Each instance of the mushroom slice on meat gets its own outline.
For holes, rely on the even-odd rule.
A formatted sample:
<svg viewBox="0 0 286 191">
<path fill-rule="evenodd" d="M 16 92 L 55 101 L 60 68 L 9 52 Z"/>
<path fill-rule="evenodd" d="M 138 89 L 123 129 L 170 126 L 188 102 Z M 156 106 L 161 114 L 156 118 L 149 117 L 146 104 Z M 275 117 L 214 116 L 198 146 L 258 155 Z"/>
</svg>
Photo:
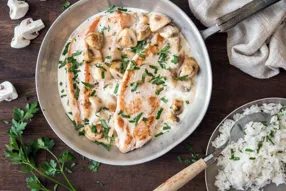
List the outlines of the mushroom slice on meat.
<svg viewBox="0 0 286 191">
<path fill-rule="evenodd" d="M 110 57 L 111 61 L 123 60 L 122 59 L 122 54 L 120 50 L 117 48 L 115 47 L 111 49 L 110 53 L 111 59 Z"/>
<path fill-rule="evenodd" d="M 159 33 L 162 37 L 167 38 L 168 38 L 178 35 L 179 33 L 180 32 L 178 27 L 172 25 L 168 25 L 166 26 L 159 31 Z"/>
<path fill-rule="evenodd" d="M 90 32 L 92 33 L 88 33 L 85 38 L 85 41 L 88 45 L 89 46 L 95 49 L 99 50 L 101 49 L 103 45 L 104 37 L 102 33 L 96 32 Z"/>
<path fill-rule="evenodd" d="M 85 135 L 88 139 L 93 141 L 98 140 L 102 138 L 103 138 L 104 131 L 103 133 L 102 128 L 100 124 L 97 124 L 95 127 L 95 129 L 91 129 L 89 126 L 85 126 L 84 129 L 85 131 Z M 95 132 L 92 131 L 96 130 L 95 131 Z"/>
<path fill-rule="evenodd" d="M 129 48 L 136 47 L 137 43 L 137 39 L 135 33 L 131 30 L 132 29 L 126 28 L 122 30 L 121 30 L 117 37 L 116 42 L 118 47 L 119 46 L 121 48 Z"/>
<path fill-rule="evenodd" d="M 149 25 L 143 24 L 139 24 L 136 26 L 136 30 L 137 40 L 140 41 L 145 40 L 146 38 L 150 36 L 151 32 Z"/>
<path fill-rule="evenodd" d="M 98 81 L 101 80 L 105 80 L 103 81 L 109 80 L 111 79 L 111 75 L 109 71 L 109 69 L 105 64 L 101 63 L 97 63 L 94 68 L 93 75 L 94 79 Z"/>
<path fill-rule="evenodd" d="M 150 17 L 149 18 L 150 28 L 152 32 L 153 32 L 157 31 L 165 26 L 171 22 L 171 19 L 165 15 L 160 13 L 151 13 Z"/>
<path fill-rule="evenodd" d="M 164 120 L 166 120 L 168 124 L 173 125 L 175 125 L 179 123 L 180 122 L 180 118 L 171 111 L 169 111 L 166 116 L 166 119 Z"/>
<path fill-rule="evenodd" d="M 173 111 L 173 112 L 175 115 L 179 115 L 183 112 L 184 108 L 184 102 L 182 100 L 174 99 L 174 100 L 171 107 Z"/>
<path fill-rule="evenodd" d="M 199 65 L 198 65 L 196 60 L 192 57 L 185 57 L 185 59 L 180 71 L 179 77 L 188 76 L 188 77 L 184 79 L 190 79 L 196 75 L 198 73 L 199 69 Z"/>
<path fill-rule="evenodd" d="M 170 38 L 168 40 L 170 47 L 170 52 L 172 52 L 174 54 L 178 54 L 180 50 L 180 37 L 178 36 Z"/>
<path fill-rule="evenodd" d="M 121 79 L 123 78 L 123 74 L 121 72 L 121 61 L 116 61 L 112 62 L 112 63 L 109 70 L 110 70 L 110 72 L 114 79 Z"/>
<path fill-rule="evenodd" d="M 138 16 L 138 23 L 143 24 L 148 24 L 149 22 L 149 17 L 144 13 L 139 13 Z"/>
<path fill-rule="evenodd" d="M 97 60 L 98 61 L 102 61 L 102 55 L 100 51 L 94 48 L 87 46 L 87 47 L 84 52 L 84 61 L 88 62 L 92 62 Z"/>
</svg>

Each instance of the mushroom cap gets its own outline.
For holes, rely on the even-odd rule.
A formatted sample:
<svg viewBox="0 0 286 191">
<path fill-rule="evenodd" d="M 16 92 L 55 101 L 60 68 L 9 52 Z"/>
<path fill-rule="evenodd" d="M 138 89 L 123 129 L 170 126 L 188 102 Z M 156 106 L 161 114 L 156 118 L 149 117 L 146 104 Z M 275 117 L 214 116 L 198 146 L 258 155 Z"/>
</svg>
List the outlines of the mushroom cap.
<svg viewBox="0 0 286 191">
<path fill-rule="evenodd" d="M 109 70 L 110 70 L 110 72 L 114 79 L 121 79 L 123 78 L 123 74 L 121 72 L 121 61 L 116 61 L 112 62 L 112 63 Z"/>
<path fill-rule="evenodd" d="M 183 112 L 184 108 L 184 102 L 182 100 L 174 99 L 172 105 L 172 107 L 171 107 L 175 115 L 179 115 Z"/>
<path fill-rule="evenodd" d="M 196 75 L 198 73 L 199 69 L 199 65 L 198 65 L 196 60 L 192 57 L 185 57 L 185 59 L 183 65 L 182 64 L 181 70 L 179 75 L 180 77 L 188 75 L 188 79 L 190 79 Z"/>
<path fill-rule="evenodd" d="M 28 3 L 24 1 L 12 0 L 8 0 L 8 3 L 7 4 L 10 9 L 9 13 L 10 17 L 12 20 L 16 20 L 21 18 L 25 16 L 29 9 L 29 5 Z"/>
<path fill-rule="evenodd" d="M 179 34 L 180 31 L 179 28 L 173 25 L 168 25 L 164 27 L 159 31 L 159 33 L 160 35 L 165 38 L 168 38 Z"/>
<path fill-rule="evenodd" d="M 94 48 L 87 46 L 83 54 L 84 56 L 84 61 L 89 62 L 101 62 L 102 60 L 102 55 L 100 51 Z"/>
<path fill-rule="evenodd" d="M 19 30 L 19 26 L 16 26 L 14 30 L 14 36 L 12 40 L 10 45 L 11 45 L 12 48 L 14 48 L 18 49 L 26 47 L 30 44 L 30 40 L 24 39 L 21 34 Z"/>
<path fill-rule="evenodd" d="M 88 33 L 85 38 L 85 42 L 91 47 L 95 49 L 99 50 L 101 49 L 103 45 L 104 37 L 102 33 L 96 32 L 90 32 L 92 33 Z"/>
<path fill-rule="evenodd" d="M 157 31 L 171 22 L 171 19 L 165 15 L 160 13 L 151 13 L 149 19 L 150 28 L 152 32 L 156 32 Z"/>
<path fill-rule="evenodd" d="M 32 18 L 26 18 L 20 23 L 20 27 L 19 29 L 22 36 L 26 39 L 31 40 L 36 38 L 39 34 L 38 32 L 45 27 L 45 26 L 42 20 L 40 19 L 35 21 L 34 22 Z"/>
<path fill-rule="evenodd" d="M 12 83 L 8 82 L 9 81 L 4 81 L 4 82 L 0 84 L 0 102 L 5 100 L 6 101 L 11 101 L 19 97 L 18 96 L 18 95 L 16 90 Z"/>
<path fill-rule="evenodd" d="M 121 30 L 117 36 L 116 40 L 116 44 L 120 47 L 123 48 L 127 48 L 136 47 L 137 45 L 137 39 L 135 34 L 132 29 L 127 28 L 123 28 L 125 29 Z"/>
<path fill-rule="evenodd" d="M 136 30 L 137 40 L 140 41 L 144 40 L 151 35 L 151 31 L 149 25 L 144 24 L 140 24 L 140 23 L 136 26 Z"/>
<path fill-rule="evenodd" d="M 148 24 L 149 22 L 149 16 L 148 18 L 147 14 L 143 13 L 139 13 L 137 14 L 138 18 L 138 23 L 143 24 Z"/>
</svg>

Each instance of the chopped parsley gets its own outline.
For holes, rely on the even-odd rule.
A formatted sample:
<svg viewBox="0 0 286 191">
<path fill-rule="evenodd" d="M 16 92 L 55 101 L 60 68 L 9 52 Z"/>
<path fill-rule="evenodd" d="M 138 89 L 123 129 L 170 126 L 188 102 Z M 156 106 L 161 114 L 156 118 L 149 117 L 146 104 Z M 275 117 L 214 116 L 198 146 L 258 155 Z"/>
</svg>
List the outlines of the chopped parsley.
<svg viewBox="0 0 286 191">
<path fill-rule="evenodd" d="M 135 92 L 136 91 L 139 84 L 138 82 L 134 82 L 132 83 L 131 84 L 131 92 Z"/>
<path fill-rule="evenodd" d="M 143 112 L 142 112 L 136 116 L 133 120 L 129 120 L 130 123 L 135 123 L 135 128 L 137 126 L 139 121 L 143 114 Z"/>
<path fill-rule="evenodd" d="M 163 107 L 162 109 L 161 107 L 157 113 L 156 118 L 157 120 L 161 118 L 160 117 L 163 111 Z"/>
<path fill-rule="evenodd" d="M 83 130 L 79 132 L 78 135 L 80 136 L 84 136 L 86 132 L 84 131 L 86 130 Z"/>
<path fill-rule="evenodd" d="M 165 103 L 169 102 L 168 101 L 164 96 L 162 99 L 161 97 L 161 101 L 163 101 Z"/>
<path fill-rule="evenodd" d="M 253 157 L 248 158 L 251 160 L 255 160 L 257 158 Z"/>
<path fill-rule="evenodd" d="M 160 66 L 162 69 L 166 69 L 166 65 L 165 65 L 169 58 L 168 59 L 168 55 L 170 47 L 168 43 L 166 46 L 159 51 L 159 58 L 158 62 Z"/>
<path fill-rule="evenodd" d="M 131 48 L 131 52 L 138 54 L 142 53 L 143 50 L 144 52 L 144 47 L 147 43 L 148 42 L 144 40 L 139 42 L 138 42 L 137 46 L 133 48 Z"/>
<path fill-rule="evenodd" d="M 93 90 L 90 96 L 91 96 L 91 97 L 95 95 L 96 91 L 94 90 Z"/>
<path fill-rule="evenodd" d="M 174 55 L 173 56 L 173 60 L 171 60 L 172 63 L 177 64 L 178 62 L 178 56 Z"/>
<path fill-rule="evenodd" d="M 117 114 L 123 117 L 124 118 L 130 118 L 130 115 L 128 115 L 124 114 L 122 110 L 119 110 L 121 111 Z"/>
<path fill-rule="evenodd" d="M 129 60 L 123 60 L 121 63 L 120 69 L 120 73 L 123 74 L 124 74 L 128 66 Z"/>
<path fill-rule="evenodd" d="M 101 163 L 100 163 L 96 161 L 92 161 L 92 164 L 88 166 L 88 169 L 92 171 L 93 172 L 97 172 L 99 167 Z"/>
<path fill-rule="evenodd" d="M 231 156 L 230 160 L 232 160 L 236 161 L 240 160 L 240 157 L 236 157 L 234 154 L 234 150 L 232 148 L 231 151 Z"/>
<path fill-rule="evenodd" d="M 154 73 L 157 74 L 158 70 L 158 67 L 157 67 L 153 65 L 149 65 L 150 68 L 154 69 Z"/>
<path fill-rule="evenodd" d="M 67 8 L 72 4 L 68 1 L 67 1 L 62 4 L 62 8 L 65 9 Z"/>
<path fill-rule="evenodd" d="M 164 123 L 163 131 L 164 130 L 168 130 L 172 128 L 166 123 Z"/>
<path fill-rule="evenodd" d="M 117 83 L 114 90 L 114 94 L 117 94 L 118 93 L 119 85 L 118 83 Z"/>
<path fill-rule="evenodd" d="M 181 76 L 176 78 L 173 78 L 178 81 L 183 81 L 187 79 L 188 75 L 183 75 L 185 76 Z"/>
<path fill-rule="evenodd" d="M 185 102 L 186 104 L 190 104 L 190 103 L 187 99 Z"/>
<path fill-rule="evenodd" d="M 111 144 L 108 145 L 101 142 L 96 141 L 94 142 L 98 145 L 104 146 L 102 147 L 106 148 L 109 152 L 111 148 Z"/>
<path fill-rule="evenodd" d="M 68 52 L 69 47 L 71 42 L 68 42 L 65 46 L 65 47 L 62 54 L 63 55 L 65 56 Z"/>
<path fill-rule="evenodd" d="M 164 133 L 161 132 L 157 134 L 156 133 L 155 137 L 158 137 L 164 134 Z"/>
<path fill-rule="evenodd" d="M 165 85 L 165 80 L 168 79 L 164 76 L 161 76 L 160 74 L 157 76 L 152 77 L 150 81 L 148 81 L 153 83 L 151 84 L 160 85 Z"/>
<path fill-rule="evenodd" d="M 132 60 L 128 69 L 126 70 L 130 71 L 134 70 L 138 70 L 141 68 L 137 67 L 136 66 L 136 62 L 133 60 Z"/>
<path fill-rule="evenodd" d="M 244 150 L 247 152 L 254 152 L 254 150 L 247 148 Z"/>
<path fill-rule="evenodd" d="M 88 82 L 82 82 L 84 81 L 80 82 L 85 86 L 89 88 L 94 88 L 95 86 L 95 85 L 87 83 Z"/>
<path fill-rule="evenodd" d="M 161 88 L 155 91 L 156 96 L 157 95 L 159 95 L 164 89 L 165 88 Z"/>
<path fill-rule="evenodd" d="M 115 5 L 111 5 L 111 7 L 105 12 L 108 13 L 112 13 L 118 10 L 118 11 L 127 12 L 128 10 L 128 9 L 121 7 L 116 7 Z"/>
<path fill-rule="evenodd" d="M 106 59 L 111 59 L 111 56 L 106 56 Z"/>
</svg>

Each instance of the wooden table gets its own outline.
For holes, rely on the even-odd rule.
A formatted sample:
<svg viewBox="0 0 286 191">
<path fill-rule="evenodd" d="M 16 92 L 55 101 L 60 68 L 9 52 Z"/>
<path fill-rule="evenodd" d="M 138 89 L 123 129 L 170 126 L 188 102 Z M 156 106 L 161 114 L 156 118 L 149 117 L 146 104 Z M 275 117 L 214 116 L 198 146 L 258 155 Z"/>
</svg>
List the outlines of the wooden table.
<svg viewBox="0 0 286 191">
<path fill-rule="evenodd" d="M 178 162 L 177 156 L 190 157 L 186 144 L 192 145 L 195 151 L 202 156 L 204 155 L 208 140 L 212 132 L 219 123 L 226 115 L 239 106 L 248 102 L 261 98 L 276 96 L 281 97 L 286 96 L 285 80 L 286 74 L 283 70 L 278 76 L 268 80 L 261 80 L 255 79 L 245 74 L 229 64 L 226 48 L 226 34 L 217 34 L 208 39 L 206 43 L 208 48 L 211 59 L 213 71 L 213 91 L 210 105 L 207 113 L 203 121 L 194 133 L 181 144 L 168 153 L 158 159 L 144 164 L 127 167 L 120 167 L 105 165 L 101 166 L 99 172 L 93 173 L 87 169 L 89 162 L 87 159 L 83 160 L 81 156 L 76 153 L 78 164 L 73 170 L 74 171 L 69 177 L 78 190 L 109 190 L 146 191 L 151 190 L 168 178 L 186 166 Z M 10 42 L 13 36 L 13 29 L 20 22 L 10 20 L 6 4 L 7 0 L 1 0 L 0 9 L 0 83 L 7 80 L 14 84 L 19 94 L 19 98 L 11 102 L 4 102 L 0 103 L 0 119 L 5 119 L 10 120 L 14 107 L 23 107 L 29 102 L 36 100 L 35 85 L 35 69 L 37 56 L 42 40 L 48 29 L 54 21 L 63 11 L 61 4 L 66 0 L 49 0 L 45 1 L 33 0 L 29 0 L 30 9 L 26 17 L 31 17 L 34 19 L 42 19 L 46 25 L 46 28 L 40 32 L 40 36 L 32 42 L 30 46 L 23 49 L 18 50 L 10 48 Z M 0 123 L 0 190 L 11 190 L 18 191 L 27 190 L 25 180 L 27 174 L 18 173 L 19 166 L 14 165 L 10 165 L 4 155 L 5 145 L 9 140 L 5 132 L 8 127 Z M 41 112 L 39 112 L 25 131 L 24 137 L 25 141 L 30 142 L 34 139 L 43 136 L 48 136 L 56 140 L 56 144 L 55 153 L 59 153 L 65 149 L 69 149 L 54 133 L 49 126 Z M 203 173 L 190 182 L 181 190 L 186 190 L 206 191 Z M 172 1 L 184 10 L 191 18 L 200 29 L 204 28 L 193 16 L 188 7 L 187 0 L 174 0 Z M 54 186 L 46 180 L 41 179 L 50 189 Z M 41 153 L 40 160 L 45 160 L 47 156 L 45 153 Z M 97 179 L 106 185 L 103 187 L 96 183 Z M 74 4 L 75 0 L 70 1 Z"/>
</svg>

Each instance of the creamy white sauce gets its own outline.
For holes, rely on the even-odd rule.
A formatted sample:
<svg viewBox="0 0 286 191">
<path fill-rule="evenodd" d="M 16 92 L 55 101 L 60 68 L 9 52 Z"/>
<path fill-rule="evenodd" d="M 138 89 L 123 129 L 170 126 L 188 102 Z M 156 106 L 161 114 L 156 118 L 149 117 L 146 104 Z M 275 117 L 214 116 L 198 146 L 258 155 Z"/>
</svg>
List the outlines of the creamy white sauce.
<svg viewBox="0 0 286 191">
<path fill-rule="evenodd" d="M 152 134 L 156 135 L 162 132 L 164 133 L 172 130 L 163 130 L 166 112 L 170 110 L 171 105 L 174 98 L 179 99 L 184 101 L 184 112 L 179 116 L 181 120 L 184 120 L 185 113 L 186 113 L 192 103 L 195 96 L 196 84 L 196 78 L 193 79 L 193 84 L 190 92 L 185 92 L 178 88 L 175 88 L 171 81 L 172 78 L 168 70 L 161 70 L 157 73 L 167 77 L 166 88 L 167 90 L 161 92 L 159 96 L 168 100 L 170 100 L 166 103 L 160 101 L 160 106 L 164 109 L 160 119 L 156 122 L 157 124 Z M 105 15 L 105 11 L 95 15 L 88 19 L 79 26 L 71 35 L 67 42 L 70 42 L 72 38 L 75 38 L 75 42 L 73 46 L 73 53 L 78 50 L 83 51 L 85 48 L 84 36 L 90 24 L 97 18 L 102 15 Z M 119 28 L 115 27 L 106 28 L 106 24 L 109 17 L 103 17 L 98 25 L 98 30 L 100 31 L 104 30 L 104 35 L 106 36 L 104 46 L 102 49 L 102 55 L 106 62 L 110 63 L 110 60 L 104 57 L 109 56 L 109 47 L 115 47 L 115 41 L 113 37 L 115 33 L 117 34 Z M 67 92 L 67 74 L 66 67 L 58 68 L 58 88 L 60 93 L 62 104 L 66 112 L 71 120 L 73 120 L 73 116 L 69 113 L 72 112 L 68 99 Z M 96 95 L 101 98 L 104 98 L 105 103 L 112 96 L 119 95 L 114 93 L 115 88 L 117 84 L 120 84 L 120 81 L 113 79 L 107 82 L 107 83 L 102 80 L 98 81 L 98 85 Z M 148 66 L 156 64 L 158 55 L 152 57 L 148 57 L 145 61 L 147 64 L 141 67 L 143 73 L 146 67 L 151 72 L 155 71 Z M 182 34 L 180 34 L 181 44 L 181 49 L 185 50 L 186 55 L 191 56 L 191 52 L 189 43 L 185 39 Z M 102 116 L 109 115 L 104 112 L 100 116 L 96 113 L 92 113 L 89 119 L 89 124 L 91 125 L 99 121 Z M 131 8 L 126 8 L 129 10 L 128 13 L 137 12 L 141 12 L 148 13 L 147 11 L 139 9 Z M 112 128 L 114 125 L 114 117 L 107 121 L 108 125 Z M 173 56 L 172 52 L 169 57 L 171 57 L 165 65 L 172 65 L 171 61 Z M 83 81 L 83 72 L 79 72 L 79 81 Z M 83 56 L 81 55 L 77 57 L 78 62 L 83 62 Z M 157 90 L 153 88 L 143 91 L 154 92 Z M 79 88 L 81 89 L 85 88 L 83 84 L 79 82 Z M 67 57 L 62 55 L 59 60 L 63 61 Z M 142 73 L 138 73 L 138 80 L 141 80 Z M 178 125 L 170 125 L 173 130 Z M 83 71 L 83 66 L 79 66 L 79 70 Z M 81 94 L 79 97 L 79 102 L 83 99 Z M 105 140 L 99 140 L 106 143 L 108 142 Z M 129 28 L 135 29 L 134 25 Z M 135 117 L 136 116 L 131 116 L 131 119 Z M 147 105 L 143 106 L 144 107 L 148 107 Z M 105 91 L 99 91 L 103 89 Z"/>
</svg>

